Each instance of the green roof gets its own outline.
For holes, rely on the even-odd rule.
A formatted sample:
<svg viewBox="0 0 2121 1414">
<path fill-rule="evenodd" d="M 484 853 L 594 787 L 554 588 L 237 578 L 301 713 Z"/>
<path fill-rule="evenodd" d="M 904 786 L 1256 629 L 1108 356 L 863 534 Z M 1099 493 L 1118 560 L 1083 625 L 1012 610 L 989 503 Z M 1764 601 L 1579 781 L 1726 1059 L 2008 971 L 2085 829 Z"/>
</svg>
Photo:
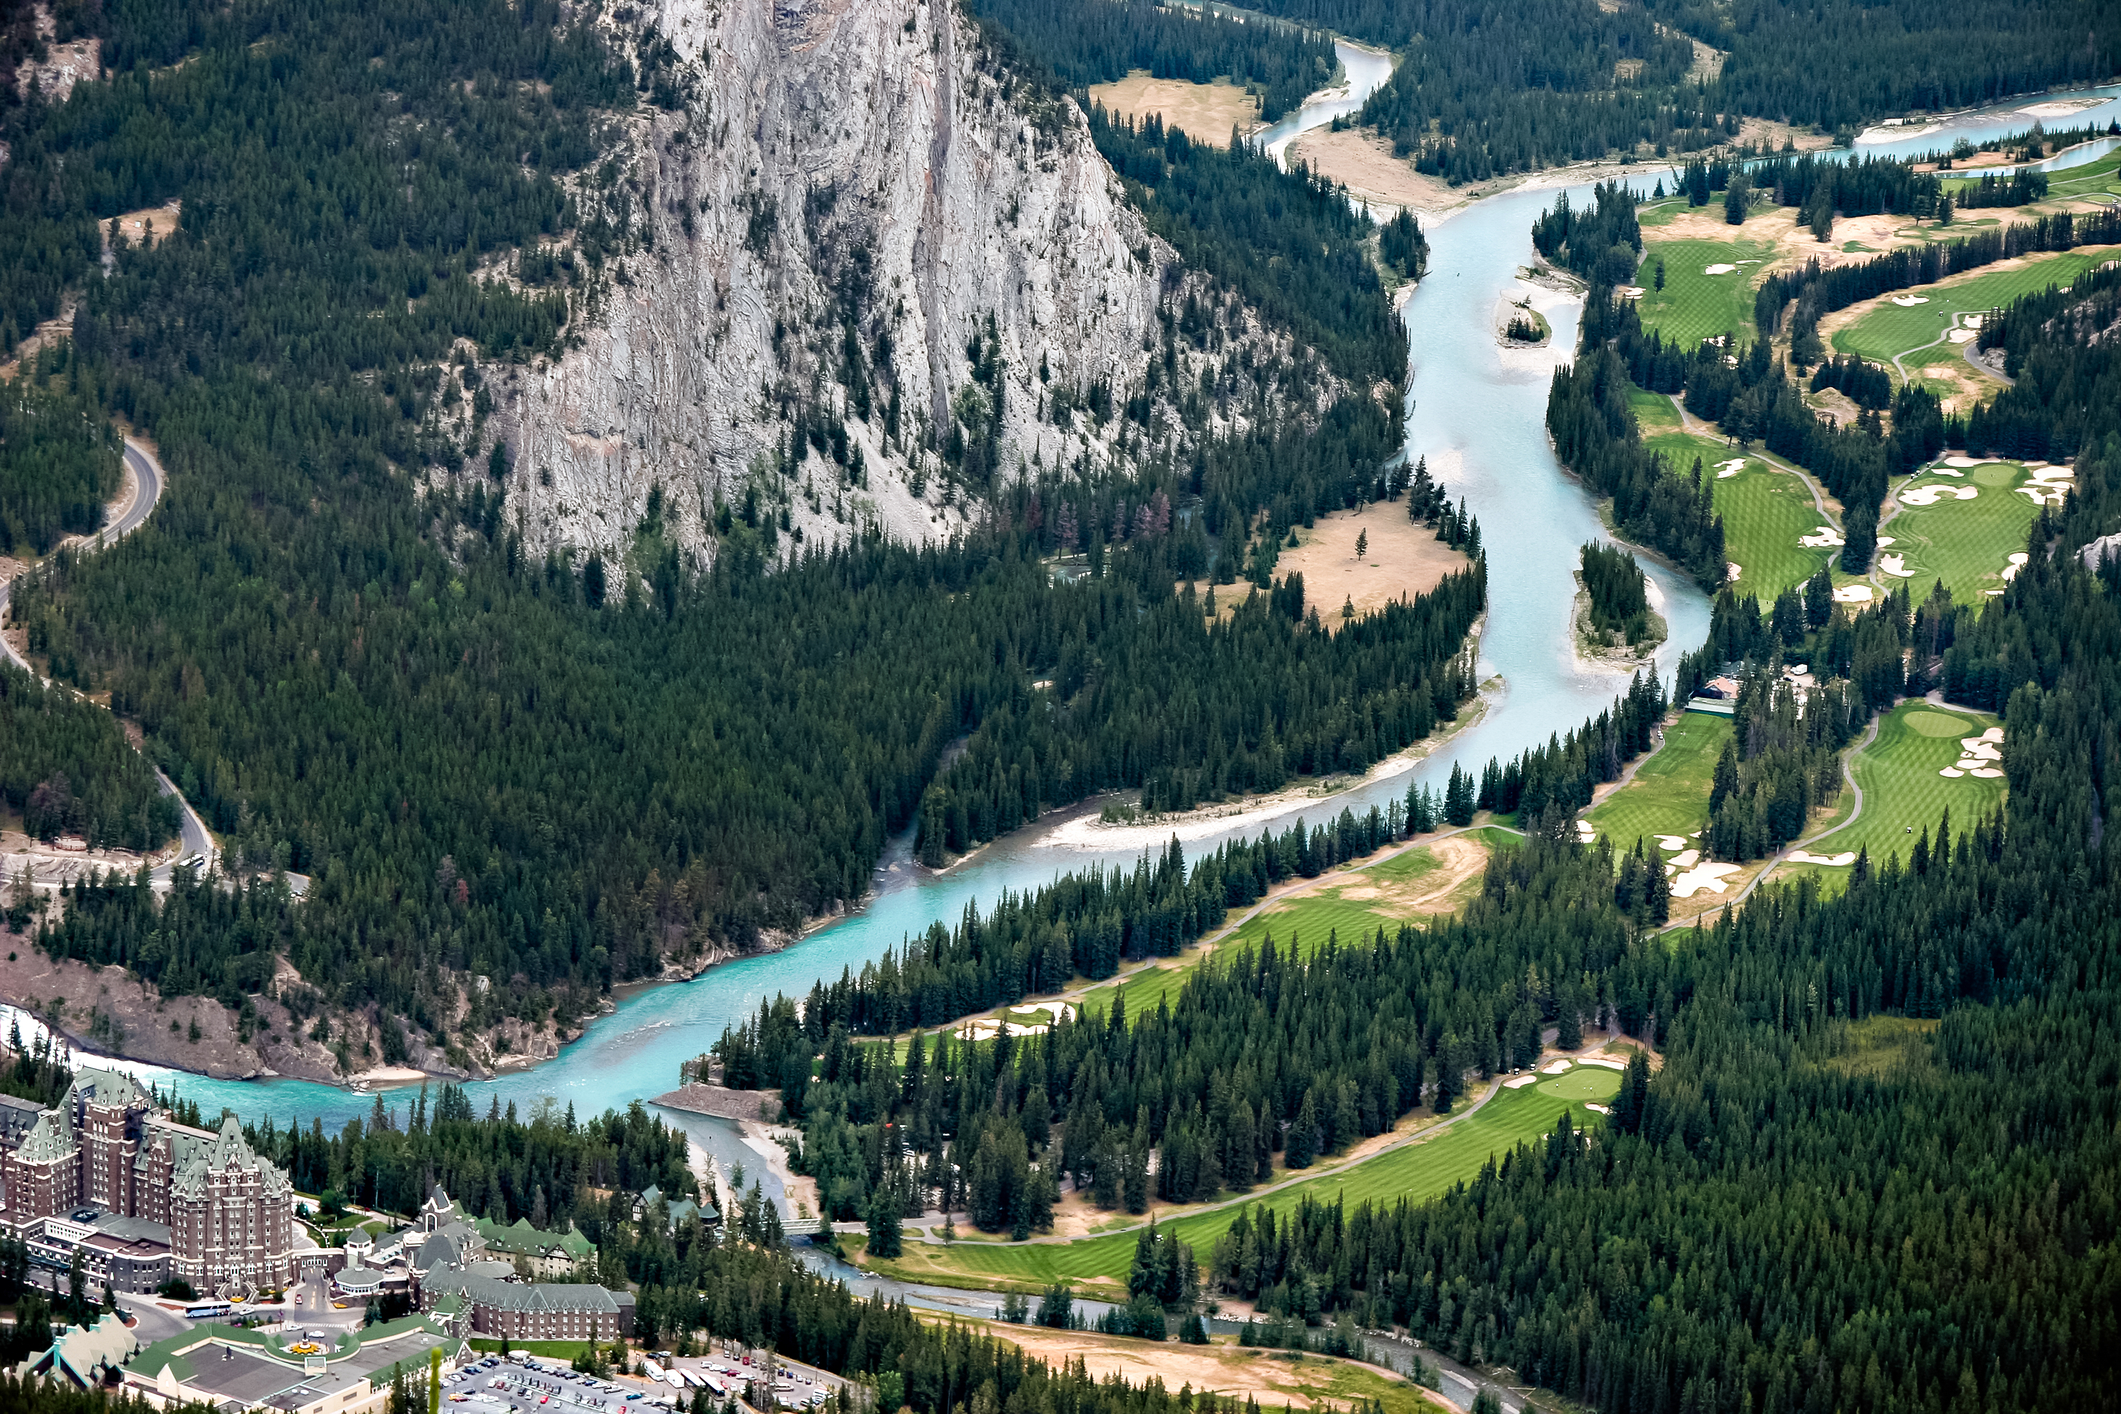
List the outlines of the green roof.
<svg viewBox="0 0 2121 1414">
<path fill-rule="evenodd" d="M 477 1229 L 488 1248 L 504 1253 L 541 1256 L 556 1250 L 572 1259 L 578 1260 L 594 1252 L 594 1247 L 571 1221 L 566 1234 L 556 1234 L 535 1229 L 524 1217 L 512 1224 L 504 1226 L 483 1218 L 477 1221 Z"/>
</svg>

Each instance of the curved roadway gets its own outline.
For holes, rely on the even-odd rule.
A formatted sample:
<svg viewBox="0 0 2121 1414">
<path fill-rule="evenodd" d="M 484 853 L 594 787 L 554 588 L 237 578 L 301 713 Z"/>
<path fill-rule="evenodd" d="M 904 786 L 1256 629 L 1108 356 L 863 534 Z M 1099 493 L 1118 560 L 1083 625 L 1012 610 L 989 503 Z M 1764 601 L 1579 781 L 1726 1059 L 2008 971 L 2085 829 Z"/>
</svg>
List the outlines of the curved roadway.
<svg viewBox="0 0 2121 1414">
<path fill-rule="evenodd" d="M 124 440 L 123 459 L 135 478 L 136 488 L 128 506 L 92 537 L 77 537 L 75 542 L 83 548 L 102 548 L 145 524 L 166 486 L 166 475 L 155 456 L 143 445 L 128 437 Z M 217 854 L 210 834 L 195 811 L 159 767 L 154 770 L 161 791 L 177 800 L 180 814 L 180 859 L 204 854 L 209 867 Z M 36 669 L 1 636 L 0 653 L 24 670 L 34 673 Z M 0 581 L 0 620 L 5 618 L 8 608 L 10 581 Z M 153 871 L 155 881 L 166 884 L 175 866 L 167 864 Z"/>
</svg>

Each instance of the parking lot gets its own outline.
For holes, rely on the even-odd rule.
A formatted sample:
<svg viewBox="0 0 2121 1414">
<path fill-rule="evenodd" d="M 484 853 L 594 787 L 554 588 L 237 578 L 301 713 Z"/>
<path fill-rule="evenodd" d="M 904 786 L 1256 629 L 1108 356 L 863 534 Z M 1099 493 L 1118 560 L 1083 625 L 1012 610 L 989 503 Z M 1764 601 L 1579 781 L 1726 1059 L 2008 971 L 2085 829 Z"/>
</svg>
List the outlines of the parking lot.
<svg viewBox="0 0 2121 1414">
<path fill-rule="evenodd" d="M 462 1414 L 551 1414 L 626 1414 L 648 1406 L 689 1408 L 697 1387 L 689 1381 L 682 1390 L 660 1380 L 596 1380 L 551 1362 L 486 1355 L 443 1379 L 444 1402 L 459 1406 Z M 727 1395 L 742 1398 L 752 1383 L 770 1387 L 778 1407 L 791 1410 L 816 1408 L 842 1382 L 820 1370 L 778 1359 L 769 1366 L 766 1352 L 752 1352 L 748 1364 L 743 1355 L 656 1360 L 656 1368 L 685 1370 L 697 1379 L 711 1377 L 727 1394 L 708 1389 L 709 1396 L 718 1407 Z"/>
<path fill-rule="evenodd" d="M 488 1356 L 446 1377 L 443 1384 L 445 1403 L 476 1406 L 485 1414 L 606 1414 L 637 1408 L 652 1396 L 635 1382 L 596 1381 L 561 1367 L 527 1364 Z M 677 1391 L 664 1391 L 674 1397 Z"/>
</svg>

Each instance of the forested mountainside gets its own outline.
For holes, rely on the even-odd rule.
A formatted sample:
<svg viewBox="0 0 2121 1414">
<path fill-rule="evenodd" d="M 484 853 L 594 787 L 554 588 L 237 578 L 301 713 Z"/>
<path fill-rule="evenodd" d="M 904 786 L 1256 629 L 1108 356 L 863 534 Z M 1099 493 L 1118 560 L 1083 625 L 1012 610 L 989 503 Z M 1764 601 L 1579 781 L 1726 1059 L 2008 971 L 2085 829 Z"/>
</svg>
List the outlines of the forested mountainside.
<svg viewBox="0 0 2121 1414">
<path fill-rule="evenodd" d="M 1451 1110 L 1469 1081 L 1537 1054 L 1538 1030 L 1610 1020 L 1663 1054 L 1655 1074 L 1638 1053 L 1603 1130 L 1557 1129 L 1433 1202 L 1333 1204 L 1249 1215 L 1200 1260 L 1212 1289 L 1293 1316 L 1400 1325 L 1433 1347 L 1608 1410 L 2071 1410 L 2115 1403 L 2121 1166 L 2120 878 L 2111 830 L 2121 560 L 2101 537 L 2121 521 L 2121 438 L 2110 403 L 2077 461 L 2078 495 L 2034 523 L 2028 568 L 1983 608 L 1909 604 L 1903 593 L 1857 616 L 1855 634 L 1884 632 L 1890 672 L 1852 674 L 1875 707 L 1926 684 L 1898 679 L 1905 649 L 1954 696 L 2003 711 L 2009 805 L 1974 822 L 1945 815 L 1889 859 L 1860 858 L 1842 895 L 1823 899 L 1811 880 L 1767 888 L 1708 927 L 1656 932 L 1626 861 L 1576 841 L 1568 819 L 1589 792 L 1482 799 L 1529 811 L 1530 839 L 1498 857 L 1464 916 L 1368 937 L 1220 949 L 1155 1013 L 1060 1022 L 1044 1034 L 966 1042 L 947 1030 L 896 1053 L 848 1041 L 881 977 L 770 1007 L 721 1042 L 724 1061 L 785 1076 L 806 1128 L 803 1160 L 836 1210 L 905 1213 L 947 1194 L 985 1226 L 1030 1231 L 1049 1219 L 1055 1170 L 1072 1173 L 1099 1204 L 1133 1210 L 1251 1188 L 1277 1146 L 1292 1169 L 1382 1129 L 1407 1109 Z M 1169 858 L 1110 896 L 1149 926 L 1188 896 Z M 1009 923 L 921 945 L 945 956 L 987 932 L 1040 934 L 1040 912 L 1012 908 Z M 2056 365 L 2106 352 L 2069 342 L 2070 323 L 2036 303 Z M 1796 649 L 1817 666 L 1851 625 L 1844 607 Z M 1710 646 L 1780 661 L 1772 641 Z M 1229 861 L 1220 854 L 1195 869 L 1212 890 Z M 1726 595 L 1717 632 L 1738 632 Z"/>
<path fill-rule="evenodd" d="M 1462 0 L 1262 0 L 1261 9 L 1301 24 L 1327 28 L 1405 53 L 1390 80 L 1371 97 L 1359 117 L 1424 170 L 1460 183 L 1621 152 L 1662 157 L 1731 142 L 1748 116 L 1849 133 L 1867 121 L 1917 108 L 1936 110 L 1968 106 L 2060 85 L 2104 81 L 2121 69 L 2121 18 L 2096 0 L 1949 0 L 1945 3 L 1770 0 L 1735 7 L 1698 0 L 1652 0 L 1644 6 L 1549 0 L 1498 8 Z"/>
<path fill-rule="evenodd" d="M 1480 579 L 1330 635 L 1295 582 L 1216 620 L 1176 580 L 1237 581 L 1246 542 L 1387 494 L 1406 344 L 1365 246 L 1376 229 L 1329 186 L 1164 130 L 1088 123 L 1004 33 L 927 6 L 789 17 L 736 9 L 680 47 L 639 14 L 318 0 L 300 7 L 113 8 L 102 17 L 114 76 L 6 115 L 0 318 L 17 334 L 73 305 L 71 336 L 39 356 L 36 395 L 83 427 L 116 412 L 158 440 L 170 483 L 147 527 L 95 555 L 52 557 L 14 585 L 12 611 L 32 653 L 60 682 L 108 697 L 225 842 L 230 866 L 313 875 L 301 904 L 266 878 L 233 897 L 181 879 L 166 905 L 136 879 L 85 881 L 38 925 L 48 950 L 240 1007 L 286 957 L 304 980 L 288 1004 L 344 1067 L 383 1057 L 471 1071 L 491 1062 L 494 1036 L 565 1035 L 612 983 L 764 945 L 861 897 L 887 834 L 922 821 L 935 858 L 1098 790 L 1153 783 L 1194 800 L 1377 757 L 1451 714 L 1472 688 L 1457 649 L 1480 604 Z M 719 481 L 646 429 L 691 417 L 774 430 Z M 58 733 L 9 779 L 55 781 L 135 833 L 135 786 L 83 779 Z M 1225 732 L 1140 734 L 1143 713 L 1180 673 L 1234 712 Z M 168 206 L 175 231 L 141 243 L 113 218 Z M 894 93 L 937 90 L 912 127 Z M 910 527 L 861 506 L 921 506 Z M 610 469 L 613 500 L 574 474 Z"/>
</svg>

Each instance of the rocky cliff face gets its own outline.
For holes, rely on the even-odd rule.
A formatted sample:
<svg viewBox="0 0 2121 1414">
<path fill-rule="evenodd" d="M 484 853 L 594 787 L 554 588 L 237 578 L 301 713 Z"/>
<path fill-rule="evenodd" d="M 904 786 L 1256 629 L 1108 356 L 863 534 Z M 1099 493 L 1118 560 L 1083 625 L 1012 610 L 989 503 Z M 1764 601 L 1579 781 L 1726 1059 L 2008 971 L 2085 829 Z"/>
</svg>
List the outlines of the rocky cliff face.
<svg viewBox="0 0 2121 1414">
<path fill-rule="evenodd" d="M 744 515 L 779 541 L 829 542 L 870 526 L 913 540 L 962 524 L 965 489 L 1028 464 L 1089 469 L 1182 435 L 1166 400 L 1148 430 L 1099 413 L 1144 387 L 1163 304 L 1203 291 L 1128 204 L 1075 106 L 1009 74 L 950 0 L 668 0 L 657 9 L 608 13 L 614 41 L 639 58 L 644 90 L 654 93 L 577 195 L 586 223 L 599 210 L 624 235 L 623 254 L 599 273 L 573 324 L 576 343 L 557 363 L 514 371 L 495 385 L 493 430 L 510 445 L 510 505 L 528 544 L 624 557 L 646 516 L 698 556 L 718 519 Z M 1289 349 L 1227 299 L 1222 318 L 1264 359 Z M 1170 384 L 1186 387 L 1201 356 L 1188 347 Z"/>
</svg>

